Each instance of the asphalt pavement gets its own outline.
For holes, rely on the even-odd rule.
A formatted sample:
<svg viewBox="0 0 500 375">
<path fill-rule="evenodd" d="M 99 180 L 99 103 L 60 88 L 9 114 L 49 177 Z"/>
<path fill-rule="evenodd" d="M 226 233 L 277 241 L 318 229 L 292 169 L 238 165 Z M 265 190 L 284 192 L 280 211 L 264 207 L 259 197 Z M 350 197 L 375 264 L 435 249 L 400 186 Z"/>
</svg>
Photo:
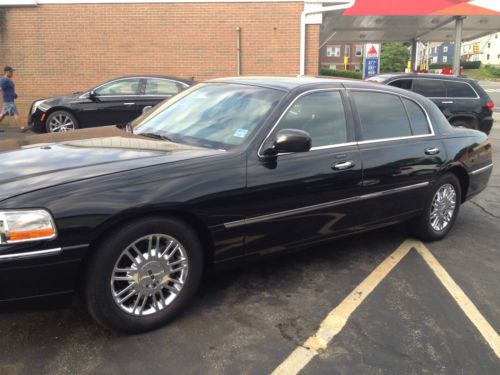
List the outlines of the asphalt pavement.
<svg viewBox="0 0 500 375">
<path fill-rule="evenodd" d="M 0 374 L 267 374 L 271 373 L 338 374 L 500 374 L 500 361 L 494 345 L 499 345 L 500 317 L 500 170 L 495 167 L 488 188 L 481 194 L 462 206 L 455 227 L 443 241 L 423 244 L 410 242 L 404 224 L 334 242 L 289 256 L 228 272 L 207 277 L 194 303 L 180 318 L 163 328 L 143 335 L 125 336 L 103 330 L 94 323 L 78 300 L 70 308 L 51 311 L 0 313 Z M 500 115 L 490 136 L 496 150 L 500 150 Z M 500 165 L 500 153 L 494 152 L 495 165 Z"/>
</svg>

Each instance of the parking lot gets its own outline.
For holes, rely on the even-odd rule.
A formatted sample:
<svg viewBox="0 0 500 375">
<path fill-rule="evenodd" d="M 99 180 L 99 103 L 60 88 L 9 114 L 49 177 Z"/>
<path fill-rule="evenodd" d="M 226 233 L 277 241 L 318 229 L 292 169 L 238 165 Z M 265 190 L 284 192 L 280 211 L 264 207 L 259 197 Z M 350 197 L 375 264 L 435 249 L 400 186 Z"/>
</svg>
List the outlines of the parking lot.
<svg viewBox="0 0 500 375">
<path fill-rule="evenodd" d="M 102 330 L 89 317 L 80 302 L 65 310 L 6 313 L 0 314 L 0 374 L 134 374 L 140 373 L 225 374 L 301 373 L 306 374 L 428 373 L 447 374 L 500 374 L 498 333 L 500 329 L 499 247 L 500 215 L 500 171 L 495 168 L 487 190 L 463 206 L 455 227 L 447 238 L 440 242 L 422 244 L 409 242 L 405 228 L 401 225 L 346 239 L 286 257 L 206 278 L 195 304 L 174 322 L 159 330 L 143 335 L 125 336 Z M 490 136 L 496 150 L 500 150 L 500 119 L 497 114 L 496 125 Z M 500 156 L 497 151 L 494 155 L 496 165 L 500 164 Z"/>
</svg>

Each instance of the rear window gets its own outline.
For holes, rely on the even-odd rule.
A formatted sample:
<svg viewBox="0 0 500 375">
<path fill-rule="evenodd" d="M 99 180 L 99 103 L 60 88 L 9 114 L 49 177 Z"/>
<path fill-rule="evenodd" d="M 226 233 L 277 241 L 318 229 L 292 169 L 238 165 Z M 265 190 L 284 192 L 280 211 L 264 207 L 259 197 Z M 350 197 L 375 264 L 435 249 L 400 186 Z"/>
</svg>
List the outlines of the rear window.
<svg viewBox="0 0 500 375">
<path fill-rule="evenodd" d="M 412 134 L 408 117 L 400 97 L 395 95 L 375 92 L 353 92 L 352 95 L 354 99 L 360 122 L 363 140 L 373 140 L 400 137 L 411 136 Z"/>
<path fill-rule="evenodd" d="M 429 97 L 442 98 L 446 97 L 446 91 L 443 80 L 421 79 L 416 79 L 413 84 L 413 91 L 424 96 Z"/>
<path fill-rule="evenodd" d="M 470 85 L 464 82 L 446 81 L 445 85 L 447 93 L 447 97 L 454 98 L 475 98 L 478 97 Z"/>
</svg>

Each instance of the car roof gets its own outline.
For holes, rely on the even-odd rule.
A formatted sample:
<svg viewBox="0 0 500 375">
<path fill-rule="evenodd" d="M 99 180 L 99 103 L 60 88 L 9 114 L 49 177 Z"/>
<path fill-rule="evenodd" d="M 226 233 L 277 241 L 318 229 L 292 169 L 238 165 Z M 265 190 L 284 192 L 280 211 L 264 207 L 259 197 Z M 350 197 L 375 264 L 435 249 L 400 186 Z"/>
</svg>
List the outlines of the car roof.
<svg viewBox="0 0 500 375">
<path fill-rule="evenodd" d="M 454 75 L 439 74 L 425 73 L 385 73 L 383 74 L 379 74 L 373 77 L 376 78 L 382 78 L 385 80 L 396 78 L 407 78 L 420 79 L 424 78 L 437 79 L 448 80 L 473 81 L 472 79 L 466 77 Z"/>
<path fill-rule="evenodd" d="M 364 85 L 372 85 L 375 87 L 380 87 L 375 84 L 369 82 L 365 82 L 357 80 L 343 78 L 329 77 L 299 76 L 294 77 L 292 76 L 242 76 L 240 77 L 233 77 L 219 78 L 206 81 L 208 83 L 229 83 L 251 85 L 276 89 L 286 91 L 290 91 L 301 87 L 306 88 L 317 86 L 341 87 L 352 82 L 363 82 Z"/>
</svg>

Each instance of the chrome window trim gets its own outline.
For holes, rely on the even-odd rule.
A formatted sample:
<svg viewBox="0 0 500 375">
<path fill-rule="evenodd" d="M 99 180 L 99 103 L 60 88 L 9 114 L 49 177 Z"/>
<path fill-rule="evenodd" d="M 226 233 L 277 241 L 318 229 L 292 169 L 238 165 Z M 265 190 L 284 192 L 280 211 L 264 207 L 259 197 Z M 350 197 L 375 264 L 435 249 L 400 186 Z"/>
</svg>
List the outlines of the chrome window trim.
<svg viewBox="0 0 500 375">
<path fill-rule="evenodd" d="M 342 88 L 323 88 L 321 89 L 314 89 L 306 91 L 300 94 L 293 99 L 291 103 L 287 106 L 266 136 L 259 148 L 257 154 L 261 158 L 265 158 L 266 156 L 262 154 L 262 148 L 284 116 L 288 113 L 289 110 L 297 100 L 306 95 L 317 92 L 322 92 L 326 91 L 333 92 L 341 92 L 346 89 Z M 357 142 L 345 142 L 343 143 L 335 144 L 320 146 L 312 147 L 309 152 L 317 150 L 350 145 L 355 145 Z M 291 153 L 279 153 L 273 156 L 287 155 Z M 348 130 L 347 113 L 346 115 L 346 132 Z M 342 104 L 344 108 L 344 114 L 345 112 L 345 108 L 343 100 Z"/>
<path fill-rule="evenodd" d="M 468 85 L 472 90 L 475 93 L 476 97 L 455 97 L 451 96 L 441 97 L 432 97 L 424 96 L 430 99 L 480 99 L 480 97 L 476 90 L 474 88 L 470 83 L 463 81 L 455 81 L 446 79 L 438 78 L 422 77 L 424 78 L 416 77 L 410 77 L 406 78 L 400 77 L 388 82 L 387 81 L 387 85 L 390 85 L 390 83 L 395 82 L 399 80 L 409 80 L 407 79 L 416 80 L 437 80 L 447 82 L 445 81 L 457 82 L 459 83 Z M 411 92 L 421 95 L 417 92 L 413 90 L 413 82 L 412 84 L 412 88 Z"/>
<path fill-rule="evenodd" d="M 470 175 L 475 175 L 485 171 L 492 168 L 493 167 L 493 163 L 492 163 L 488 165 L 480 168 L 473 171 L 469 172 Z"/>
<path fill-rule="evenodd" d="M 63 248 L 57 248 L 43 250 L 39 250 L 26 252 L 7 254 L 0 255 L 0 261 L 10 260 L 23 259 L 39 257 L 46 256 L 55 255 L 61 253 L 62 249 Z"/>
<path fill-rule="evenodd" d="M 359 145 L 372 143 L 392 141 L 419 138 L 432 137 L 436 135 L 433 127 L 432 122 L 428 113 L 423 106 L 414 99 L 410 97 L 403 94 L 395 93 L 389 91 L 373 89 L 355 88 L 351 88 L 347 91 L 366 91 L 377 92 L 394 95 L 400 97 L 407 99 L 413 102 L 419 106 L 425 114 L 428 124 L 429 128 L 431 132 L 429 134 L 417 135 L 413 135 L 401 137 L 382 138 L 380 139 L 368 140 L 358 141 L 357 144 Z M 405 104 L 402 102 L 403 108 Z M 411 123 L 410 128 L 411 130 Z"/>
<path fill-rule="evenodd" d="M 387 195 L 428 186 L 431 182 L 427 181 L 424 182 L 386 190 L 352 197 L 303 207 L 277 212 L 249 218 L 230 222 L 224 223 L 224 228 L 232 228 L 244 225 L 256 223 L 284 217 L 291 216 L 296 214 L 314 211 L 320 209 L 332 207 L 343 204 L 355 202 Z"/>
<path fill-rule="evenodd" d="M 119 78 L 103 83 L 100 85 L 95 87 L 90 90 L 79 96 L 79 99 L 89 98 L 88 97 L 90 91 L 95 90 L 105 85 L 119 81 L 123 80 L 132 79 L 157 79 L 169 81 L 178 83 L 184 86 L 184 88 L 190 87 L 190 86 L 183 82 L 177 80 L 165 78 L 153 77 L 136 76 L 132 76 L 130 77 L 125 77 Z M 100 95 L 100 96 L 109 98 L 110 97 L 136 96 L 142 96 L 140 97 L 146 96 L 148 95 L 135 94 L 132 94 L 128 95 Z M 159 95 L 153 95 L 156 96 L 161 96 Z"/>
</svg>

